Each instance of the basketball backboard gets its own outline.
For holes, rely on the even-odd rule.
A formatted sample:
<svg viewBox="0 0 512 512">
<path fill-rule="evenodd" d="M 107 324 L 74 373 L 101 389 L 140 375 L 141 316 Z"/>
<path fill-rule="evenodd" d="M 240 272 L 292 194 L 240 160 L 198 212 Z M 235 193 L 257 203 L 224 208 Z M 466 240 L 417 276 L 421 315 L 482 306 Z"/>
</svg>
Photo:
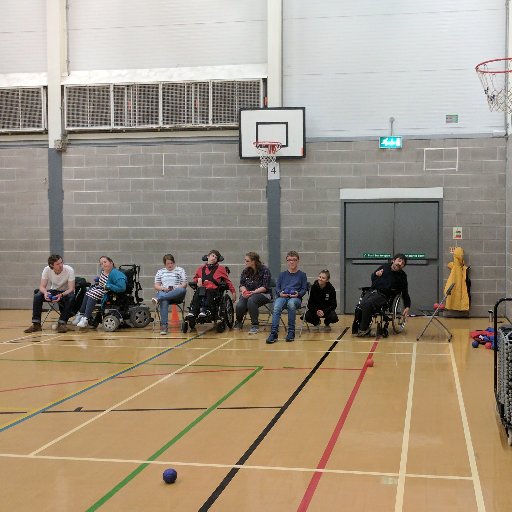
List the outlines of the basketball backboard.
<svg viewBox="0 0 512 512">
<path fill-rule="evenodd" d="M 254 145 L 255 141 L 271 141 L 282 143 L 277 158 L 302 158 L 306 157 L 305 134 L 305 107 L 300 107 L 286 108 L 240 109 L 239 158 L 259 158 L 260 155 Z"/>
</svg>

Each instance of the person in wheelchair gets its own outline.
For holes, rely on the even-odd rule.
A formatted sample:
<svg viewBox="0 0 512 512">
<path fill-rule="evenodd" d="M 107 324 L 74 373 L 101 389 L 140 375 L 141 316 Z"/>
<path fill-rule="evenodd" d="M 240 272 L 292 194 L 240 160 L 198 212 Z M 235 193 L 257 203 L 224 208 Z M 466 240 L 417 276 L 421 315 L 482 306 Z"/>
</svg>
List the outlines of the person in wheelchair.
<svg viewBox="0 0 512 512">
<path fill-rule="evenodd" d="M 236 292 L 233 284 L 229 278 L 227 268 L 219 264 L 222 259 L 220 252 L 212 248 L 207 255 L 206 263 L 197 268 L 193 278 L 196 289 L 187 314 L 186 318 L 191 324 L 195 322 L 204 323 L 210 322 L 214 320 L 215 307 L 217 300 L 220 296 L 220 290 L 221 284 L 230 290 L 234 302 L 236 299 Z"/>
<path fill-rule="evenodd" d="M 64 264 L 61 256 L 57 254 L 51 254 L 48 259 L 48 265 L 43 269 L 39 289 L 34 295 L 33 302 L 32 325 L 23 331 L 26 333 L 32 333 L 42 330 L 41 323 L 42 310 L 44 301 L 62 304 L 57 328 L 57 333 L 65 333 L 67 330 L 66 324 L 71 315 L 75 296 L 75 276 L 74 269 L 70 266 Z"/>
<path fill-rule="evenodd" d="M 362 297 L 356 309 L 353 327 L 353 332 L 356 336 L 363 337 L 369 335 L 371 331 L 372 316 L 386 306 L 391 298 L 398 293 L 401 293 L 404 305 L 403 318 L 407 316 L 409 312 L 411 301 L 408 291 L 408 284 L 407 275 L 403 269 L 407 262 L 406 256 L 402 253 L 398 253 L 393 256 L 392 262 L 380 266 L 376 271 L 371 274 L 371 278 L 372 284 L 370 288 Z"/>
<path fill-rule="evenodd" d="M 125 292 L 127 285 L 127 279 L 125 274 L 116 268 L 112 259 L 106 256 L 101 256 L 99 262 L 102 269 L 101 273 L 96 283 L 89 288 L 85 295 L 79 312 L 76 316 L 72 323 L 80 328 L 84 328 L 88 327 L 94 308 L 98 302 L 104 302 L 107 298 L 107 292 L 110 291 L 117 293 Z"/>
</svg>

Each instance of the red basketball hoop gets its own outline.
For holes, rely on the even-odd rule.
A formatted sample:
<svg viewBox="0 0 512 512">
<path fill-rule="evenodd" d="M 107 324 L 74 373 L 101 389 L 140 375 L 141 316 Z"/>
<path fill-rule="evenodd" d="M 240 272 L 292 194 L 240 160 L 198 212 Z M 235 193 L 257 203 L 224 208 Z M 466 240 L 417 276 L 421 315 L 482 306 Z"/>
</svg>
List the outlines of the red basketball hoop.
<svg viewBox="0 0 512 512">
<path fill-rule="evenodd" d="M 486 94 L 488 104 L 491 111 L 497 111 L 512 112 L 512 84 L 508 83 L 512 75 L 512 58 L 501 58 L 482 62 L 474 68 L 477 73 Z"/>
<path fill-rule="evenodd" d="M 256 141 L 253 143 L 260 156 L 260 167 L 264 168 L 268 168 L 268 165 L 272 163 L 273 165 L 276 161 L 276 155 L 282 146 L 282 142 L 272 141 Z"/>
</svg>

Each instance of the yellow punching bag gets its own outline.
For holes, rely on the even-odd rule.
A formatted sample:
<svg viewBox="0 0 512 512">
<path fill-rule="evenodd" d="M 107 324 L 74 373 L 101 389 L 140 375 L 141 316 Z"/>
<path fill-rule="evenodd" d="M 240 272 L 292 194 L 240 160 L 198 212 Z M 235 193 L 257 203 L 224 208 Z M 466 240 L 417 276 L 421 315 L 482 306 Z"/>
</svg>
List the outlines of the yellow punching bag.
<svg viewBox="0 0 512 512">
<path fill-rule="evenodd" d="M 445 293 L 453 282 L 454 286 L 451 293 L 447 298 L 446 303 L 446 308 L 450 310 L 463 311 L 468 311 L 470 306 L 469 301 L 469 297 L 466 284 L 467 267 L 464 263 L 464 250 L 460 247 L 456 247 L 453 254 L 453 262 L 448 263 L 448 268 L 450 268 L 450 274 L 445 286 Z"/>
</svg>

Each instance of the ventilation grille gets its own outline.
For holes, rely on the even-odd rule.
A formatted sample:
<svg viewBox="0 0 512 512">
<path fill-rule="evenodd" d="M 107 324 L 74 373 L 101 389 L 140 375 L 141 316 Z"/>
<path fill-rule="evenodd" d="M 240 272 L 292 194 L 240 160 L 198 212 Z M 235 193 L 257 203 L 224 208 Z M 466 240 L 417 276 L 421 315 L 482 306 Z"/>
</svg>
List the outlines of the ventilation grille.
<svg viewBox="0 0 512 512">
<path fill-rule="evenodd" d="M 234 127 L 238 127 L 238 113 L 240 108 L 260 108 L 263 102 L 262 79 L 253 81 L 215 81 L 193 82 L 175 82 L 152 84 L 130 84 L 71 86 L 65 86 L 65 123 L 67 131 L 90 130 L 117 130 L 136 129 Z"/>
<path fill-rule="evenodd" d="M 45 90 L 42 86 L 37 88 L 0 88 L 0 132 L 27 132 L 42 131 L 46 130 L 46 103 Z"/>
</svg>

